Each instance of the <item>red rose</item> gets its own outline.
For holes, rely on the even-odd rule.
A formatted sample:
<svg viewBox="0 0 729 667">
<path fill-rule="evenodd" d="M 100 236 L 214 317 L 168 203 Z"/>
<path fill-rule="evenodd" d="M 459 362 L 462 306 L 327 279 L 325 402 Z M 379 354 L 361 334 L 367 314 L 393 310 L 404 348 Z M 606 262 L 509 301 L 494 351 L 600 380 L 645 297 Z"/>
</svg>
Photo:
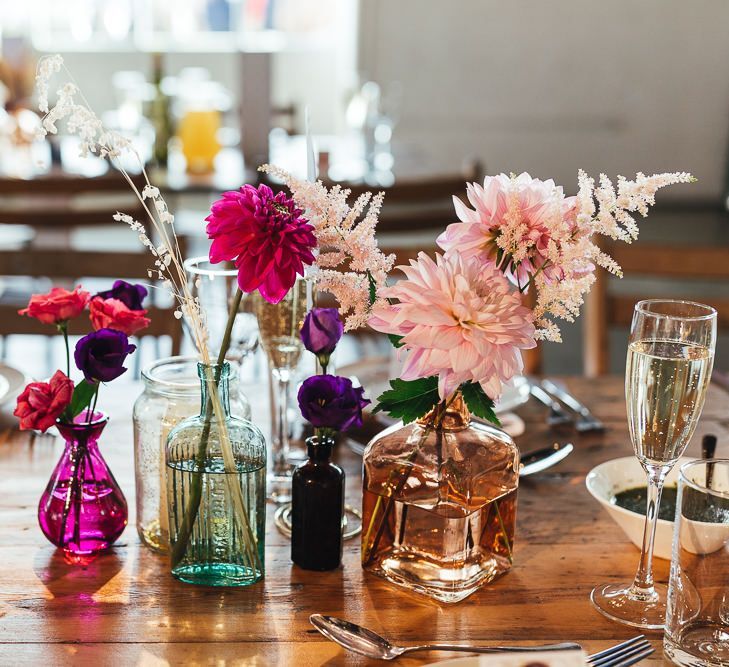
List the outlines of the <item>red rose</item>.
<svg viewBox="0 0 729 667">
<path fill-rule="evenodd" d="M 91 323 L 96 331 L 107 328 L 123 332 L 127 335 L 132 335 L 149 326 L 151 320 L 146 317 L 147 310 L 131 310 L 120 300 L 112 298 L 106 299 L 96 297 L 91 300 L 89 307 Z"/>
<path fill-rule="evenodd" d="M 74 382 L 59 370 L 53 376 L 49 382 L 34 382 L 29 384 L 18 397 L 14 415 L 20 419 L 20 430 L 37 430 L 44 432 L 54 424 L 56 420 L 70 403 L 74 388 Z"/>
<path fill-rule="evenodd" d="M 32 295 L 27 308 L 18 311 L 20 315 L 27 315 L 36 319 L 45 324 L 57 324 L 78 317 L 84 310 L 90 298 L 90 294 L 77 287 L 71 292 L 62 288 L 54 287 L 48 294 L 38 295 Z"/>
</svg>

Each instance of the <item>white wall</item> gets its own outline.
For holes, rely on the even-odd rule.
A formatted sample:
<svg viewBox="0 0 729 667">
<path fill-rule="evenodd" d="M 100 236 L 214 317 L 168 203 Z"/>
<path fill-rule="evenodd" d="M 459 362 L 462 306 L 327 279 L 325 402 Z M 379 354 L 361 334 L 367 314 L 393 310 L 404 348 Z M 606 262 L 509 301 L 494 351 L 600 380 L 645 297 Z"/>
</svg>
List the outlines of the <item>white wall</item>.
<svg viewBox="0 0 729 667">
<path fill-rule="evenodd" d="M 664 196 L 684 199 L 716 197 L 723 191 L 729 128 L 729 1 L 723 0 L 383 0 L 364 0 L 361 4 L 360 71 L 385 87 L 394 80 L 403 83 L 403 103 L 394 141 L 415 146 L 448 169 L 459 167 L 464 156 L 481 156 L 489 173 L 529 170 L 533 176 L 552 177 L 569 191 L 576 189 L 576 168 L 607 174 L 683 170 L 694 172 L 700 182 L 667 191 Z"/>
</svg>

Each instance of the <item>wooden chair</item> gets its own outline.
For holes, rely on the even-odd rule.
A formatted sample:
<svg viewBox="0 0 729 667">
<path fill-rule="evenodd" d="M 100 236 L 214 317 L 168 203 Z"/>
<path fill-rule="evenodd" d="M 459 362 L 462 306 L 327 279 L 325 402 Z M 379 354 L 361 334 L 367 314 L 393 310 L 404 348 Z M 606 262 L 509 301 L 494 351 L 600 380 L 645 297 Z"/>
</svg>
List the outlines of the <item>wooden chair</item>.
<svg viewBox="0 0 729 667">
<path fill-rule="evenodd" d="M 121 278 L 149 282 L 148 270 L 154 264 L 151 256 L 143 247 L 138 251 L 101 251 L 79 250 L 65 246 L 62 240 L 77 228 L 90 228 L 121 224 L 113 221 L 112 216 L 119 209 L 145 224 L 146 214 L 142 206 L 130 192 L 128 183 L 118 172 L 111 172 L 103 176 L 88 178 L 57 174 L 27 180 L 0 178 L 0 195 L 5 206 L 0 209 L 0 224 L 21 224 L 33 229 L 38 240 L 48 233 L 62 247 L 31 241 L 28 247 L 21 250 L 0 250 L 0 276 L 44 278 L 72 283 L 84 278 L 106 278 L 111 279 Z M 150 327 L 139 334 L 143 337 L 170 336 L 173 354 L 179 354 L 183 336 L 181 324 L 174 316 L 174 305 L 159 305 L 153 289 L 149 299 Z M 26 304 L 4 303 L 0 300 L 0 337 L 14 334 L 49 335 L 49 328 L 30 318 L 19 316 L 16 311 Z M 87 323 L 79 320 L 70 324 L 71 334 L 85 334 L 88 330 Z M 185 238 L 179 238 L 182 252 L 186 254 Z M 135 183 L 140 190 L 144 181 L 137 176 Z"/>
<path fill-rule="evenodd" d="M 630 245 L 619 243 L 606 244 L 604 248 L 620 265 L 627 276 L 664 278 L 689 282 L 701 280 L 728 281 L 729 277 L 729 250 L 726 246 L 664 245 L 638 242 Z M 597 271 L 595 284 L 587 297 L 583 322 L 584 330 L 583 358 L 585 375 L 592 377 L 608 373 L 610 360 L 608 336 L 609 326 L 630 326 L 635 303 L 652 295 L 641 294 L 628 296 L 610 294 L 608 288 L 610 277 L 603 271 Z M 707 303 L 717 309 L 719 329 L 729 329 L 729 298 L 708 298 L 698 295 L 696 300 Z"/>
</svg>

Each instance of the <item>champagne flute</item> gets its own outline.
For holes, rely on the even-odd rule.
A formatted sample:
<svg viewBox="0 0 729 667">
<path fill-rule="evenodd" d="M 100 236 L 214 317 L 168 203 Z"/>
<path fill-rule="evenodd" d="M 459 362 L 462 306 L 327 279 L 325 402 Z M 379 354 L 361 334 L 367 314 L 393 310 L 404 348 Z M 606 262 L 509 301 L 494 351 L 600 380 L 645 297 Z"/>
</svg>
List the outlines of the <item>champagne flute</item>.
<svg viewBox="0 0 729 667">
<path fill-rule="evenodd" d="M 693 434 L 702 410 L 712 370 L 716 337 L 716 311 L 708 306 L 687 301 L 665 300 L 649 300 L 636 303 L 630 332 L 625 382 L 629 429 L 635 453 L 648 477 L 648 500 L 641 557 L 637 573 L 632 584 L 609 584 L 597 587 L 592 591 L 591 599 L 595 607 L 608 618 L 631 626 L 658 631 L 664 627 L 666 607 L 666 586 L 654 584 L 652 565 L 653 549 L 660 501 L 665 477 L 684 452 Z"/>
<path fill-rule="evenodd" d="M 305 279 L 298 279 L 283 299 L 278 304 L 272 304 L 257 296 L 257 314 L 261 344 L 268 357 L 272 387 L 272 419 L 271 430 L 273 475 L 271 479 L 271 497 L 277 502 L 289 502 L 291 495 L 291 481 L 292 467 L 290 461 L 290 429 L 288 413 L 289 409 L 288 401 L 292 374 L 296 367 L 304 348 L 300 338 L 300 332 L 307 309 L 307 288 Z"/>
</svg>

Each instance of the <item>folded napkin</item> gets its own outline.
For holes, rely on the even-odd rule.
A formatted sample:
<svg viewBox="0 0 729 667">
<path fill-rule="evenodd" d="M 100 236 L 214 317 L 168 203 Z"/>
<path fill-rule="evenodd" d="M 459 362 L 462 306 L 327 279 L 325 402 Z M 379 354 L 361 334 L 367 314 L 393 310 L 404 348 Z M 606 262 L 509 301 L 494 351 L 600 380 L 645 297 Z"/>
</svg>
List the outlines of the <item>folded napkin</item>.
<svg viewBox="0 0 729 667">
<path fill-rule="evenodd" d="M 545 652 L 485 654 L 477 656 L 456 658 L 431 664 L 446 667 L 583 667 L 587 665 L 585 652 L 577 650 L 569 650 L 565 651 L 549 651 Z"/>
</svg>

